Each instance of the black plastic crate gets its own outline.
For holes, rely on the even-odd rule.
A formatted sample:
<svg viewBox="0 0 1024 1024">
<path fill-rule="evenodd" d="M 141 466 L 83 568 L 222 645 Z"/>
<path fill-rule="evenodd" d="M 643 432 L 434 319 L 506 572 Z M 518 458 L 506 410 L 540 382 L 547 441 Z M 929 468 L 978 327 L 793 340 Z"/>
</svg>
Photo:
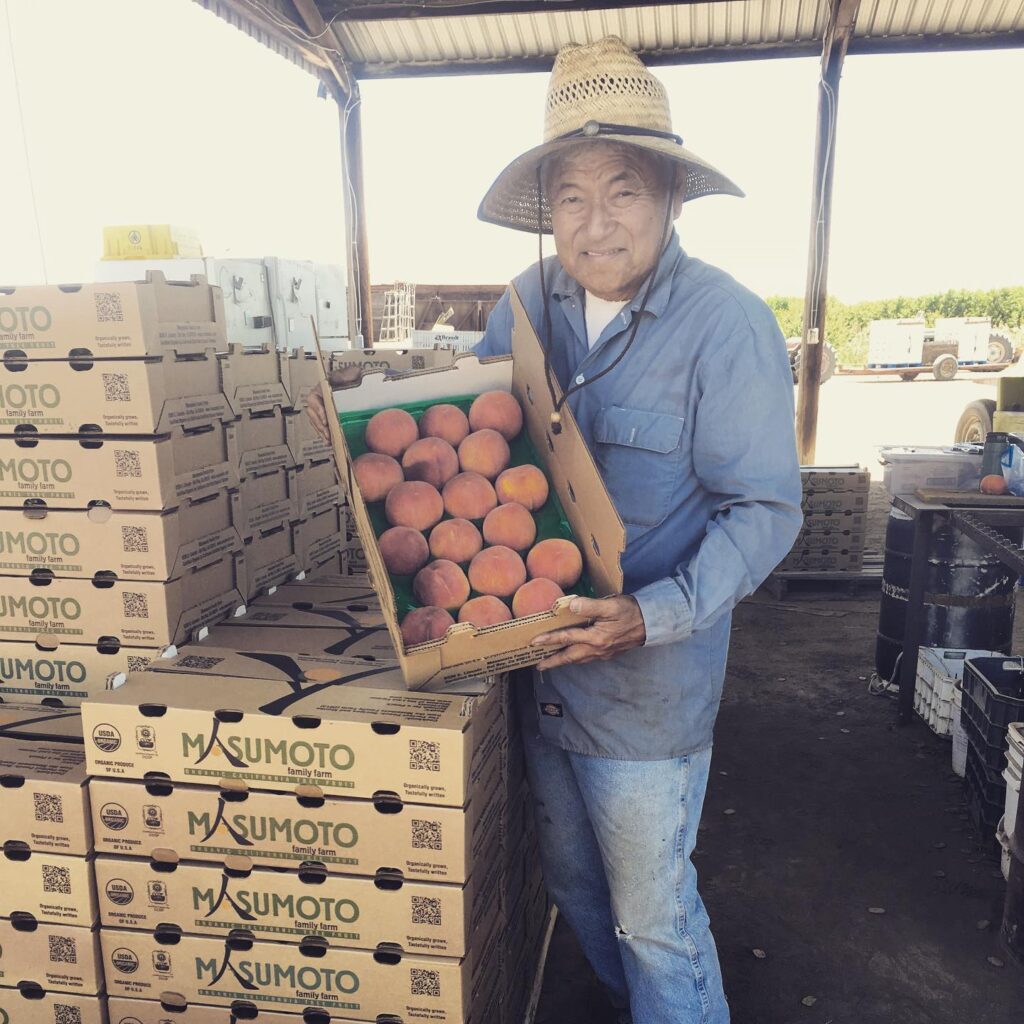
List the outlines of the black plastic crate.
<svg viewBox="0 0 1024 1024">
<path fill-rule="evenodd" d="M 966 766 L 965 783 L 969 813 L 974 824 L 981 834 L 982 841 L 995 841 L 994 836 L 996 828 L 1005 811 L 1005 782 L 1001 774 L 989 772 L 980 758 L 975 748 L 969 745 Z"/>
<path fill-rule="evenodd" d="M 989 727 L 990 724 L 976 704 L 970 701 L 963 701 L 960 713 L 962 726 L 971 747 L 975 749 L 980 759 L 991 772 L 1000 773 L 1005 765 L 1008 739 L 1005 730 L 998 742 L 989 743 L 986 737 L 995 731 Z"/>
<path fill-rule="evenodd" d="M 1005 745 L 1008 726 L 1013 722 L 1024 721 L 1024 657 L 984 657 L 966 660 L 963 681 L 963 711 L 977 727 L 987 745 Z"/>
</svg>

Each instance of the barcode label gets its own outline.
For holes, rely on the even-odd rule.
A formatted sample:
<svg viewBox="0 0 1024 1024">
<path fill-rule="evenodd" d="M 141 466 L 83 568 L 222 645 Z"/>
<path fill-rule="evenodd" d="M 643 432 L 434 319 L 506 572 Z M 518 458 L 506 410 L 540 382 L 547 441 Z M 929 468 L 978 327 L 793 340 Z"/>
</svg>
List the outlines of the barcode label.
<svg viewBox="0 0 1024 1024">
<path fill-rule="evenodd" d="M 147 618 L 149 614 L 147 599 L 145 594 L 140 592 L 124 592 L 122 595 L 124 615 L 127 618 Z"/>
<path fill-rule="evenodd" d="M 439 972 L 431 970 L 412 968 L 410 972 L 411 982 L 411 996 L 419 996 L 440 997 L 440 977 Z"/>
<path fill-rule="evenodd" d="M 412 924 L 417 925 L 442 926 L 441 902 L 439 898 L 411 896 Z"/>
<path fill-rule="evenodd" d="M 128 375 L 123 373 L 102 373 L 102 379 L 105 402 L 131 402 L 131 394 Z"/>
<path fill-rule="evenodd" d="M 127 668 L 129 672 L 143 671 L 150 663 L 150 658 L 141 656 L 129 655 L 127 659 L 128 663 Z"/>
<path fill-rule="evenodd" d="M 59 824 L 64 822 L 61 796 L 39 793 L 34 793 L 33 797 L 35 821 Z"/>
<path fill-rule="evenodd" d="M 78 963 L 76 943 L 74 937 L 58 935 L 48 935 L 49 957 L 50 961 L 55 963 L 74 964 Z"/>
<path fill-rule="evenodd" d="M 187 655 L 179 658 L 175 667 L 189 669 L 210 669 L 221 663 L 225 659 L 214 657 L 207 657 L 196 655 Z"/>
<path fill-rule="evenodd" d="M 440 822 L 416 819 L 411 819 L 412 847 L 416 849 L 442 850 L 442 827 Z"/>
<path fill-rule="evenodd" d="M 417 740 L 411 739 L 409 743 L 410 756 L 409 761 L 410 770 L 417 770 L 440 771 L 441 767 L 440 754 L 440 746 L 439 742 Z"/>
<path fill-rule="evenodd" d="M 146 528 L 141 526 L 122 526 L 122 535 L 123 551 L 127 553 L 149 553 L 148 538 Z"/>
<path fill-rule="evenodd" d="M 67 868 L 43 864 L 42 869 L 43 891 L 47 893 L 55 893 L 63 895 L 71 895 L 70 870 Z"/>
<path fill-rule="evenodd" d="M 115 475 L 120 478 L 137 478 L 142 476 L 142 468 L 140 455 L 137 451 L 116 449 L 113 451 L 115 466 Z"/>
<path fill-rule="evenodd" d="M 54 1006 L 54 1024 L 82 1024 L 81 1009 L 66 1004 L 56 1003 Z"/>
<path fill-rule="evenodd" d="M 97 291 L 95 295 L 96 318 L 98 322 L 122 322 L 124 318 L 120 295 L 115 292 L 105 292 Z"/>
</svg>

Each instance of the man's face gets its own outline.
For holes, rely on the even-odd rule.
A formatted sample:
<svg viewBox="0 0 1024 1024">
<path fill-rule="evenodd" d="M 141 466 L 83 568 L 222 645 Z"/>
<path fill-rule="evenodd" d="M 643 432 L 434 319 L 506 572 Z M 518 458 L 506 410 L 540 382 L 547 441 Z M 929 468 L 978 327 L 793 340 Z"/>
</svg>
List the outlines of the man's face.
<svg viewBox="0 0 1024 1024">
<path fill-rule="evenodd" d="M 579 144 L 559 159 L 549 173 L 546 185 L 556 251 L 565 270 L 588 291 L 606 300 L 625 301 L 633 297 L 654 267 L 662 251 L 668 194 L 667 172 L 653 156 L 631 147 L 609 142 L 592 142 Z M 672 217 L 678 216 L 682 201 L 681 193 L 674 193 Z"/>
</svg>

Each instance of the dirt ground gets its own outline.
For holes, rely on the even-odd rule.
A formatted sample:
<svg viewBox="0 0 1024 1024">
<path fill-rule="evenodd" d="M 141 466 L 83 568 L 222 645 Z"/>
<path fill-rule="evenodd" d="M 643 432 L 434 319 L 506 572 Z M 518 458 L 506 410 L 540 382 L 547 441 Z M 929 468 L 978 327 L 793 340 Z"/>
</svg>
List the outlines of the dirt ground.
<svg viewBox="0 0 1024 1024">
<path fill-rule="evenodd" d="M 950 770 L 950 742 L 936 738 L 921 721 L 898 729 L 892 699 L 869 695 L 879 595 L 874 588 L 858 596 L 792 595 L 780 603 L 762 591 L 738 607 L 735 616 L 728 675 L 716 733 L 713 770 L 694 859 L 716 937 L 734 1024 L 1010 1024 L 1024 1019 L 1024 972 L 1000 948 L 998 936 L 1005 890 L 997 858 L 968 823 L 962 783 Z M 537 1020 L 540 1024 L 603 1024 L 614 1020 L 570 931 L 560 922 L 551 945 Z M 888 502 L 876 484 L 869 546 L 881 551 Z"/>
</svg>

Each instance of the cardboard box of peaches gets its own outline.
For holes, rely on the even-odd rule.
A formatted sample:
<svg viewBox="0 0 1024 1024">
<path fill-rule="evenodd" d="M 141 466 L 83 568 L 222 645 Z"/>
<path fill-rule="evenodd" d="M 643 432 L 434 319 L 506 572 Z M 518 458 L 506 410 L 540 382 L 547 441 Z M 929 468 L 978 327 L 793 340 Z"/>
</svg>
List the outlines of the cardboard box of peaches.
<svg viewBox="0 0 1024 1024">
<path fill-rule="evenodd" d="M 513 356 L 482 360 L 471 354 L 459 356 L 452 364 L 394 377 L 368 372 L 358 384 L 333 393 L 322 383 L 326 408 L 337 407 L 338 416 L 329 418 L 334 446 L 368 567 L 406 681 L 411 687 L 502 672 L 538 663 L 551 649 L 529 644 L 539 634 L 587 621 L 569 609 L 571 595 L 604 596 L 621 592 L 625 531 L 567 404 L 561 408 L 561 431 L 552 430 L 553 401 L 545 377 L 543 350 L 519 299 L 513 290 Z"/>
</svg>

